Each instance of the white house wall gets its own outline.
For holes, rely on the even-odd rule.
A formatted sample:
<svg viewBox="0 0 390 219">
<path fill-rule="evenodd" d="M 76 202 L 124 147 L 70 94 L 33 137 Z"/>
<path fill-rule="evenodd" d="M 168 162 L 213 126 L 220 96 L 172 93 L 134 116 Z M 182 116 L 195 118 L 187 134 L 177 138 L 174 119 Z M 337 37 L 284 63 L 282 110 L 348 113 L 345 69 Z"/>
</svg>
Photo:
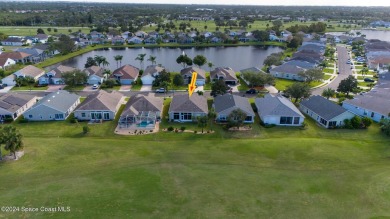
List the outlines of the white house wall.
<svg viewBox="0 0 390 219">
<path fill-rule="evenodd" d="M 344 101 L 342 107 L 350 111 L 355 114 L 363 117 L 367 117 L 372 119 L 373 121 L 380 122 L 381 119 L 384 118 L 390 118 L 388 115 L 383 115 L 381 114 L 368 109 L 361 108 L 345 102 Z M 374 116 L 372 117 L 371 115 L 373 112 Z M 389 111 L 390 113 L 390 108 Z"/>
</svg>

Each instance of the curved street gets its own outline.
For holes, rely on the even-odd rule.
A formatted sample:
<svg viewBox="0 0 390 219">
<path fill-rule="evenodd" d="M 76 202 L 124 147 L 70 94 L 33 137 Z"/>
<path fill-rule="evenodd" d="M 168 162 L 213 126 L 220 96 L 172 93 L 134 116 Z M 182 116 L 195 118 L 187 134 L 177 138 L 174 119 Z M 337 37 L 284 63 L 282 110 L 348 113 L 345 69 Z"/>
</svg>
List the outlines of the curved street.
<svg viewBox="0 0 390 219">
<path fill-rule="evenodd" d="M 339 74 L 328 84 L 324 86 L 314 89 L 313 88 L 312 94 L 315 95 L 321 95 L 324 89 L 329 88 L 335 89 L 336 91 L 338 86 L 341 81 L 342 80 L 346 78 L 350 75 L 352 75 L 352 73 L 351 64 L 347 64 L 347 60 L 351 58 L 346 47 L 344 46 L 337 46 L 336 49 L 338 59 L 337 62 L 337 66 Z"/>
</svg>

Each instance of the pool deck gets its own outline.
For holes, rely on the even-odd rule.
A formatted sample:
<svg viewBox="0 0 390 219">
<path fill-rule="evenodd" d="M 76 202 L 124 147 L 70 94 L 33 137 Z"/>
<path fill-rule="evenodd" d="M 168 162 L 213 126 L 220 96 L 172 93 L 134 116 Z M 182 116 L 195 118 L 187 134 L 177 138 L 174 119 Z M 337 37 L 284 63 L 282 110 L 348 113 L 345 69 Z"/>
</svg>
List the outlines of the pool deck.
<svg viewBox="0 0 390 219">
<path fill-rule="evenodd" d="M 135 135 L 150 134 L 157 133 L 159 130 L 159 122 L 156 122 L 155 125 L 152 126 L 150 125 L 146 127 L 139 127 L 135 125 L 133 125 L 127 128 L 120 128 L 118 124 L 115 130 L 115 133 L 121 135 Z"/>
</svg>

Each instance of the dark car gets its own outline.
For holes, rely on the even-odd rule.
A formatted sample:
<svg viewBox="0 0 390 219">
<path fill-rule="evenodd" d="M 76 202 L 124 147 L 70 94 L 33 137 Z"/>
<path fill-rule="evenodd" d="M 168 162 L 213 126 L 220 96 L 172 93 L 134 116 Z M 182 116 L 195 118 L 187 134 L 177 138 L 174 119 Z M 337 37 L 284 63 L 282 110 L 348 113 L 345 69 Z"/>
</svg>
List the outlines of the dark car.
<svg viewBox="0 0 390 219">
<path fill-rule="evenodd" d="M 246 93 L 247 94 L 255 94 L 259 92 L 257 90 L 252 88 L 252 89 L 247 90 Z"/>
<path fill-rule="evenodd" d="M 367 82 L 374 82 L 376 81 L 370 78 L 364 78 L 364 81 Z"/>
</svg>

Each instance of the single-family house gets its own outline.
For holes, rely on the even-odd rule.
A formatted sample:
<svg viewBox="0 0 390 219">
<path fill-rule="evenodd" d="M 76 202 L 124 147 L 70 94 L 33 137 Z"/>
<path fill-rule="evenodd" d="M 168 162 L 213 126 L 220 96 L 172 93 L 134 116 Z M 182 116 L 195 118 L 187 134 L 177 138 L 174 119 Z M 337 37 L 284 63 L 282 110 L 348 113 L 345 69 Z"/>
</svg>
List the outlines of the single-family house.
<svg viewBox="0 0 390 219">
<path fill-rule="evenodd" d="M 135 37 L 136 36 L 140 38 L 145 38 L 149 35 L 145 32 L 143 31 L 138 31 L 135 33 Z"/>
<path fill-rule="evenodd" d="M 290 79 L 290 80 L 305 81 L 303 80 L 305 79 L 300 76 L 299 75 L 300 72 L 302 72 L 306 71 L 306 69 L 290 63 L 287 62 L 283 64 L 270 69 L 270 74 L 275 77 L 277 78 Z"/>
<path fill-rule="evenodd" d="M 36 38 L 38 41 L 38 42 L 43 44 L 47 43 L 49 36 L 45 34 L 38 34 L 37 33 Z"/>
<path fill-rule="evenodd" d="M 57 49 L 55 49 L 51 48 L 49 44 L 37 44 L 32 47 L 32 48 L 42 50 L 44 51 L 44 59 L 48 58 L 46 57 L 51 57 L 60 53 Z"/>
<path fill-rule="evenodd" d="M 90 38 L 94 39 L 99 38 L 104 38 L 105 37 L 104 34 L 101 33 L 96 31 L 92 31 L 90 34 Z"/>
<path fill-rule="evenodd" d="M 143 39 L 137 36 L 133 36 L 135 37 L 130 37 L 132 38 L 128 39 L 128 43 L 131 44 L 141 44 L 143 41 Z"/>
<path fill-rule="evenodd" d="M 195 72 L 197 73 L 196 84 L 196 85 L 201 86 L 205 85 L 206 81 L 206 74 L 204 70 L 196 67 L 191 66 L 183 69 L 182 69 L 180 73 L 184 80 L 184 83 L 187 84 L 191 83 L 192 74 Z"/>
<path fill-rule="evenodd" d="M 29 54 L 22 52 L 12 51 L 14 52 L 3 52 L 0 54 L 0 58 L 8 58 L 13 60 L 17 63 L 23 63 L 23 64 L 27 62 L 31 62 L 31 54 Z"/>
<path fill-rule="evenodd" d="M 64 82 L 62 78 L 62 74 L 76 70 L 75 68 L 62 65 L 59 66 L 49 71 L 38 79 L 38 83 L 41 85 L 54 84 L 64 84 Z"/>
<path fill-rule="evenodd" d="M 144 96 L 139 94 L 139 95 L 131 97 L 127 103 L 120 117 L 118 127 L 121 128 L 126 128 L 133 127 L 143 129 L 153 129 L 158 121 L 160 121 L 163 107 L 163 100 L 160 98 L 152 96 Z"/>
<path fill-rule="evenodd" d="M 24 43 L 22 38 L 18 37 L 8 37 L 8 38 L 1 41 L 1 44 L 4 46 L 22 46 Z"/>
<path fill-rule="evenodd" d="M 6 66 L 11 66 L 16 64 L 16 63 L 13 59 L 7 58 L 0 58 L 0 68 L 4 70 L 8 67 Z"/>
<path fill-rule="evenodd" d="M 182 122 L 189 122 L 196 121 L 197 117 L 202 116 L 207 116 L 208 112 L 208 107 L 207 100 L 204 96 L 200 95 L 194 94 L 190 96 L 187 94 L 174 95 L 170 104 L 168 113 L 169 117 L 169 121 Z"/>
<path fill-rule="evenodd" d="M 103 90 L 99 90 L 98 92 L 88 95 L 86 99 L 80 104 L 76 108 L 74 112 L 74 117 L 80 121 L 85 120 L 100 120 L 98 121 L 107 120 L 113 120 L 121 105 L 124 102 L 125 96 L 119 92 L 115 91 L 109 92 Z"/>
<path fill-rule="evenodd" d="M 12 86 L 16 85 L 16 83 L 15 79 L 18 78 L 22 78 L 29 77 L 34 79 L 35 81 L 39 79 L 39 77 L 43 76 L 45 72 L 45 71 L 36 67 L 32 65 L 29 65 L 25 67 L 2 79 L 2 83 L 5 84 L 9 85 L 7 86 Z"/>
<path fill-rule="evenodd" d="M 105 78 L 104 74 L 104 70 L 102 67 L 96 66 L 92 66 L 83 70 L 84 73 L 88 76 L 87 83 L 87 84 L 91 85 L 98 84 L 104 83 L 103 82 Z"/>
<path fill-rule="evenodd" d="M 216 121 L 219 122 L 227 122 L 228 120 L 229 115 L 235 110 L 239 110 L 243 111 L 246 115 L 246 117 L 243 123 L 253 123 L 254 121 L 255 114 L 247 98 L 235 95 L 229 94 L 223 94 L 225 95 L 216 96 L 214 99 L 213 108 L 214 108 L 217 115 L 216 117 Z"/>
<path fill-rule="evenodd" d="M 141 77 L 142 83 L 144 85 L 152 85 L 155 79 L 165 68 L 161 66 L 155 65 L 150 65 L 149 67 L 148 65 Z"/>
<path fill-rule="evenodd" d="M 30 58 L 29 58 L 31 62 L 35 62 L 34 63 L 43 61 L 46 57 L 46 55 L 44 51 L 40 49 L 32 48 L 19 48 L 14 51 L 19 52 L 23 52 L 27 54 L 31 54 Z"/>
<path fill-rule="evenodd" d="M 64 90 L 61 90 L 48 94 L 41 99 L 34 105 L 29 109 L 23 113 L 25 119 L 32 121 L 41 121 L 60 120 L 64 120 L 70 115 L 80 102 L 80 96 L 68 92 Z"/>
<path fill-rule="evenodd" d="M 21 93 L 8 93 L 0 97 L 0 121 L 2 122 L 7 119 L 10 118 L 13 120 L 17 118 L 21 115 L 28 109 L 36 103 L 37 97 L 33 95 Z"/>
<path fill-rule="evenodd" d="M 218 67 L 216 68 L 210 72 L 210 80 L 224 80 L 226 84 L 233 85 L 239 84 L 238 83 L 238 79 L 237 79 L 235 71 L 232 68 L 228 67 Z"/>
<path fill-rule="evenodd" d="M 111 39 L 112 45 L 123 45 L 125 43 L 125 39 L 120 36 L 115 36 Z"/>
<path fill-rule="evenodd" d="M 130 38 L 133 34 L 131 32 L 127 31 L 125 32 L 124 32 L 121 34 L 122 38 L 126 40 Z"/>
<path fill-rule="evenodd" d="M 117 80 L 123 85 L 130 85 L 135 81 L 136 81 L 139 75 L 139 69 L 131 65 L 125 65 L 117 69 L 111 74 L 110 78 L 116 79 Z"/>
<path fill-rule="evenodd" d="M 303 123 L 305 118 L 303 114 L 299 110 L 290 100 L 278 94 L 276 95 L 267 94 L 262 98 L 255 98 L 255 104 L 260 118 L 264 124 L 271 124 L 285 126 L 299 126 Z"/>
<path fill-rule="evenodd" d="M 359 95 L 355 95 L 353 99 L 345 100 L 341 106 L 359 116 L 371 118 L 373 121 L 380 122 L 381 119 L 390 119 L 390 72 L 379 74 L 379 81 L 372 90 L 364 94 Z"/>
<path fill-rule="evenodd" d="M 145 44 L 156 44 L 157 42 L 157 38 L 153 37 L 154 36 L 150 36 L 144 39 Z"/>
<path fill-rule="evenodd" d="M 302 50 L 308 51 L 312 51 L 319 54 L 324 54 L 325 50 L 325 46 L 321 46 L 314 44 L 305 44 L 307 45 L 303 45 L 298 48 L 298 51 L 304 51 Z"/>
<path fill-rule="evenodd" d="M 321 96 L 316 95 L 311 97 L 300 102 L 300 111 L 312 118 L 316 121 L 322 126 L 326 128 L 330 128 L 342 126 L 344 125 L 344 120 L 353 118 L 356 115 L 333 102 Z"/>
</svg>

